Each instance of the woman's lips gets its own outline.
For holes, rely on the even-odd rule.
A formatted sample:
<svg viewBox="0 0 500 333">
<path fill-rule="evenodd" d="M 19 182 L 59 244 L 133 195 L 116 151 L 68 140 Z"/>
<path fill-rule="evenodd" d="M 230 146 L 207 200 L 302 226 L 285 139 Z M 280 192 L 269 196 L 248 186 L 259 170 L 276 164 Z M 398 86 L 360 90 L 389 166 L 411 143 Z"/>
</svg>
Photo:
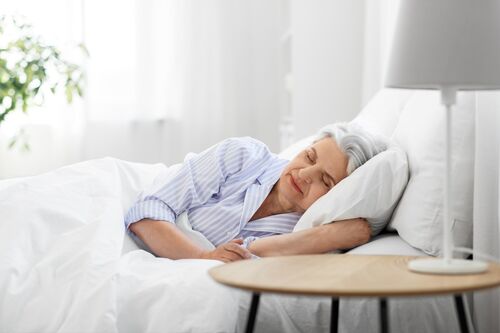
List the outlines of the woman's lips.
<svg viewBox="0 0 500 333">
<path fill-rule="evenodd" d="M 303 193 L 299 186 L 296 183 L 292 175 L 290 175 L 290 181 L 292 185 L 293 188 L 298 192 L 302 194 Z"/>
</svg>

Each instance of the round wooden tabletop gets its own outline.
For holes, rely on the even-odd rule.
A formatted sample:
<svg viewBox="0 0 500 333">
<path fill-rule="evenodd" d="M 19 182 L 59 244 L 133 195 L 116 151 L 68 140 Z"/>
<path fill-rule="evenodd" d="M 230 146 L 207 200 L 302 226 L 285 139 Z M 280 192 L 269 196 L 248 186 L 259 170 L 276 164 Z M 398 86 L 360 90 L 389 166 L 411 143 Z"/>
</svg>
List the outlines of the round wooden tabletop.
<svg viewBox="0 0 500 333">
<path fill-rule="evenodd" d="M 376 296 L 380 297 L 391 296 L 431 295 L 458 293 L 500 286 L 500 264 L 490 263 L 488 269 L 485 273 L 469 275 L 433 275 L 410 272 L 406 265 L 411 259 L 423 257 L 335 254 L 322 254 L 320 255 L 310 255 L 271 257 L 253 260 L 239 261 L 215 267 L 209 270 L 209 274 L 217 281 L 225 285 L 257 292 L 331 296 Z"/>
</svg>

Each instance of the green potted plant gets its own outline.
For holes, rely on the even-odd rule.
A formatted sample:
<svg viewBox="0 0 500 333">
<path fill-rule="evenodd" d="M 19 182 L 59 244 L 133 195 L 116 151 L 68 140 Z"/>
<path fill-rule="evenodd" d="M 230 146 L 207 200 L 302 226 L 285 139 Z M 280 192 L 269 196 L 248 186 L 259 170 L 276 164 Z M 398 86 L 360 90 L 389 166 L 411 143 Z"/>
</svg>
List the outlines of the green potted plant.
<svg viewBox="0 0 500 333">
<path fill-rule="evenodd" d="M 23 17 L 15 16 L 0 16 L 0 129 L 9 114 L 16 112 L 26 112 L 33 106 L 42 106 L 47 94 L 55 94 L 60 90 L 64 91 L 67 102 L 71 103 L 75 95 L 83 96 L 84 72 L 82 67 L 65 59 L 58 48 L 44 42 L 40 36 L 34 33 L 33 28 Z M 11 148 L 22 139 L 22 132 L 10 139 L 9 148 Z M 88 52 L 82 43 L 78 46 L 86 57 Z M 26 149 L 30 148 L 26 141 L 21 144 Z"/>
</svg>

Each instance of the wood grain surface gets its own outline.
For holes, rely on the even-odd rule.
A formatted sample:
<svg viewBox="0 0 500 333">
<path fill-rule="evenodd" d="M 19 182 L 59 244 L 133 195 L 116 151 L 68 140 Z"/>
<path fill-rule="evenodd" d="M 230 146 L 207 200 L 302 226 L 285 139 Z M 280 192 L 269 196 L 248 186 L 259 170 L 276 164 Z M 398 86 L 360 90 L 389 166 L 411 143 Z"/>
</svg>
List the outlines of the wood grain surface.
<svg viewBox="0 0 500 333">
<path fill-rule="evenodd" d="M 251 260 L 239 261 L 215 267 L 209 270 L 209 274 L 217 281 L 225 285 L 257 292 L 331 296 L 396 296 L 429 295 L 457 293 L 500 286 L 500 264 L 490 263 L 487 272 L 481 274 L 467 275 L 434 275 L 415 273 L 408 270 L 407 265 L 408 261 L 418 257 L 383 255 L 320 254 L 322 255 L 309 255 L 274 257 Z"/>
</svg>

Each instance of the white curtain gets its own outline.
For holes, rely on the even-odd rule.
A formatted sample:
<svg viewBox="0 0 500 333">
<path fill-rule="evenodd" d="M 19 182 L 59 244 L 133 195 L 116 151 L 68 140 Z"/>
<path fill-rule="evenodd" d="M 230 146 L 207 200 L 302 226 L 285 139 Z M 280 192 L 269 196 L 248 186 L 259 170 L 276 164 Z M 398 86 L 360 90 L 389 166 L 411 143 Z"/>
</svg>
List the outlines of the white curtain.
<svg viewBox="0 0 500 333">
<path fill-rule="evenodd" d="M 38 113 L 40 121 L 36 120 L 36 110 L 30 113 L 28 124 L 42 122 L 31 130 L 32 151 L 24 154 L 0 148 L 0 178 L 34 174 L 77 161 L 108 156 L 141 162 L 163 162 L 168 164 L 179 162 L 188 151 L 199 151 L 227 137 L 248 135 L 264 141 L 274 150 L 279 149 L 280 76 L 280 40 L 279 17 L 282 7 L 280 1 L 210 0 L 203 1 L 187 0 L 51 0 L 42 2 L 34 0 L 23 0 L 0 5 L 3 13 L 10 8 L 25 15 L 34 22 L 38 32 L 58 45 L 71 41 L 75 44 L 83 41 L 89 50 L 91 57 L 82 64 L 87 68 L 88 80 L 85 100 L 68 107 L 61 98 L 46 104 Z M 11 133 L 18 124 L 14 121 L 1 127 L 0 134 Z M 48 116 L 57 110 L 62 111 L 53 116 Z"/>
<path fill-rule="evenodd" d="M 95 49 L 98 53 L 90 60 L 89 97 L 90 116 L 85 149 L 86 158 L 98 157 L 112 151 L 119 157 L 144 161 L 172 163 L 177 162 L 189 151 L 199 151 L 227 137 L 250 135 L 267 143 L 276 150 L 279 143 L 278 123 L 279 119 L 279 31 L 277 23 L 280 8 L 279 1 L 212 0 L 208 1 L 178 0 L 117 1 L 87 2 L 85 11 L 86 39 L 90 50 Z M 110 26 L 109 13 L 119 8 L 119 13 Z M 114 139 L 109 137 L 108 129 L 115 133 Z M 100 137 L 102 144 L 97 146 Z"/>
</svg>

